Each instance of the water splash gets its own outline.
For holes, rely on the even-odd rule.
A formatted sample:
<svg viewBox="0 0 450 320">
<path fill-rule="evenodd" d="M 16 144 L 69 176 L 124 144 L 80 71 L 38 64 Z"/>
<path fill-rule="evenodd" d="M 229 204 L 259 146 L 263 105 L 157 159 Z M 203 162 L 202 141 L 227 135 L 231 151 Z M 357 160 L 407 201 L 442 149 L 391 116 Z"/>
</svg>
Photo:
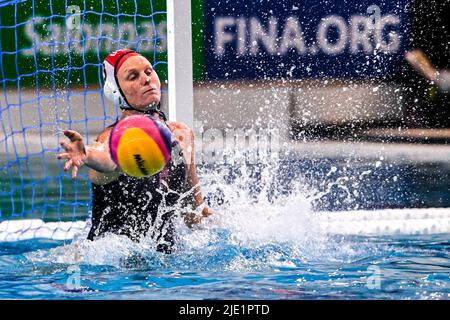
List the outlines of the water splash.
<svg viewBox="0 0 450 320">
<path fill-rule="evenodd" d="M 203 187 L 215 214 L 193 229 L 189 229 L 180 217 L 176 222 L 177 242 L 174 254 L 166 255 L 155 251 L 156 245 L 151 238 L 136 243 L 123 236 L 109 235 L 95 241 L 82 240 L 74 240 L 71 244 L 47 250 L 41 250 L 26 254 L 27 259 L 35 263 L 42 262 L 69 264 L 106 265 L 124 269 L 222 271 L 243 272 L 299 268 L 306 263 L 313 261 L 324 262 L 331 261 L 344 263 L 363 259 L 369 256 L 376 256 L 383 247 L 365 241 L 356 243 L 341 237 L 327 235 L 321 228 L 312 205 L 316 191 L 307 189 L 301 179 L 292 182 L 289 192 L 284 192 L 274 179 L 278 166 L 275 161 L 264 165 L 242 165 L 237 170 L 226 166 L 203 169 L 202 176 Z"/>
</svg>

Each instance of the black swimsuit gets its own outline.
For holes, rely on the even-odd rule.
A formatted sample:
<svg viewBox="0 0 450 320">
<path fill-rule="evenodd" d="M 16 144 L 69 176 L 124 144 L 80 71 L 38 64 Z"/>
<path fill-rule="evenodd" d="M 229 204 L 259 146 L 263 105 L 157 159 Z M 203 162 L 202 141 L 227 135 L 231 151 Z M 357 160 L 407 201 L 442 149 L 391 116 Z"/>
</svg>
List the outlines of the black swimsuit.
<svg viewBox="0 0 450 320">
<path fill-rule="evenodd" d="M 144 237 L 150 236 L 157 244 L 157 250 L 163 252 L 170 253 L 174 244 L 174 218 L 176 211 L 185 207 L 189 201 L 189 189 L 186 177 L 186 168 L 182 153 L 176 141 L 173 141 L 171 160 L 161 172 L 155 175 L 143 178 L 135 178 L 122 173 L 114 182 L 103 185 L 93 185 L 92 204 L 92 226 L 87 238 L 93 240 L 107 233 L 125 235 L 134 241 L 139 241 Z"/>
</svg>

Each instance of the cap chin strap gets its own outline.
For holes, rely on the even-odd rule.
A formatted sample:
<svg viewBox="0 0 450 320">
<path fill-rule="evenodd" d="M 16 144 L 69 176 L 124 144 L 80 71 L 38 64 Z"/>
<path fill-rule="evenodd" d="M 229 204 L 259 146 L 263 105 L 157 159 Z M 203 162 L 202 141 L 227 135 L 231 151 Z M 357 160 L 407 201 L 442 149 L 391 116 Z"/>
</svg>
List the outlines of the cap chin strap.
<svg viewBox="0 0 450 320">
<path fill-rule="evenodd" d="M 127 104 L 128 105 L 119 107 L 123 110 L 132 110 L 137 111 L 144 114 L 149 115 L 157 114 L 165 121 L 167 121 L 167 117 L 166 117 L 165 113 L 160 110 L 160 102 L 158 103 L 154 103 L 149 105 L 144 109 L 146 110 L 139 110 L 131 106 L 127 103 Z"/>
</svg>

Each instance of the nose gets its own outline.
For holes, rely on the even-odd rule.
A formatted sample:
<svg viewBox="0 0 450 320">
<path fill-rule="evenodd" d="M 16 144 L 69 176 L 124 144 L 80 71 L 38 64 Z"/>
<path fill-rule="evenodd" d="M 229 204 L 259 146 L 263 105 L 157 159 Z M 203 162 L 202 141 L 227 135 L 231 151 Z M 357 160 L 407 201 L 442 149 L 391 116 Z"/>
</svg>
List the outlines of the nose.
<svg viewBox="0 0 450 320">
<path fill-rule="evenodd" d="M 148 75 L 144 73 L 144 85 L 148 85 L 151 81 L 151 75 Z"/>
</svg>

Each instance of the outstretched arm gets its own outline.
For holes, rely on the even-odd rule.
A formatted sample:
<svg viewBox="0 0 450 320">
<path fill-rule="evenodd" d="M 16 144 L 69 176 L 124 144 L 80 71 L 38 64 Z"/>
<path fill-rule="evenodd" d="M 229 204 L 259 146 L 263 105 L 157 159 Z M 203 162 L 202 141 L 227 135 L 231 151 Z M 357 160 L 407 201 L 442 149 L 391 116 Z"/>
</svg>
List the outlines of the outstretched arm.
<svg viewBox="0 0 450 320">
<path fill-rule="evenodd" d="M 61 145 L 66 151 L 57 155 L 57 159 L 67 159 L 67 160 L 64 166 L 64 171 L 68 171 L 72 167 L 72 179 L 76 178 L 78 171 L 81 166 L 85 165 L 99 172 L 113 172 L 117 166 L 110 157 L 108 144 L 100 140 L 92 145 L 85 145 L 82 137 L 78 132 L 71 130 L 65 130 L 64 135 L 71 141 L 67 142 L 60 142 Z"/>
</svg>

